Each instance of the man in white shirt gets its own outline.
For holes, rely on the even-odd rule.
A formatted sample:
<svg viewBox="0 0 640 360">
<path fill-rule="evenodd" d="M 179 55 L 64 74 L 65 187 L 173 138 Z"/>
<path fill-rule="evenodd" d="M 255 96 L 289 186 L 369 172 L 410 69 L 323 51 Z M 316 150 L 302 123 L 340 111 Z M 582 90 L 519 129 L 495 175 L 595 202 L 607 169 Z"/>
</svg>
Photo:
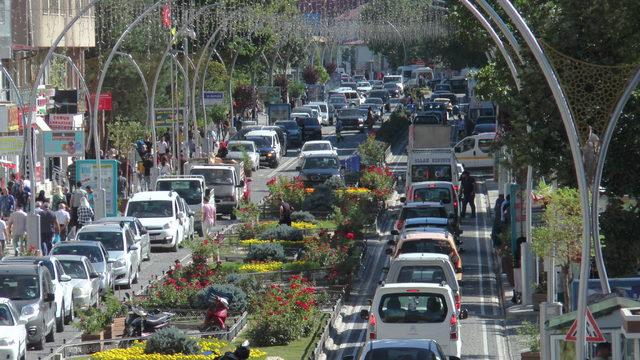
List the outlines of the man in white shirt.
<svg viewBox="0 0 640 360">
<path fill-rule="evenodd" d="M 68 232 L 68 228 L 70 221 L 70 215 L 66 208 L 66 203 L 59 203 L 59 209 L 55 213 L 56 219 L 58 223 L 60 230 L 59 235 L 60 233 L 60 240 L 65 242 Z"/>
<path fill-rule="evenodd" d="M 8 226 L 10 236 L 13 241 L 15 257 L 23 253 L 25 244 L 26 237 L 27 223 L 27 214 L 23 210 L 21 204 L 18 203 L 14 212 L 10 216 L 7 224 Z"/>
<path fill-rule="evenodd" d="M 167 153 L 168 149 L 168 144 L 163 136 L 160 141 L 157 145 L 158 151 L 158 155 L 164 155 Z"/>
</svg>

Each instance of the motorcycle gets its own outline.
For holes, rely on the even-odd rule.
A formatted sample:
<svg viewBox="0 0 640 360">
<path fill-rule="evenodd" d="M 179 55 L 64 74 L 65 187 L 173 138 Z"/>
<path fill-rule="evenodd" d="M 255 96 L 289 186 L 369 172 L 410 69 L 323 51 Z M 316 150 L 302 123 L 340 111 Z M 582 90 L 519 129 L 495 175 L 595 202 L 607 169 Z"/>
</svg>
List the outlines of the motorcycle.
<svg viewBox="0 0 640 360">
<path fill-rule="evenodd" d="M 219 296 L 215 296 L 214 305 L 208 308 L 206 314 L 205 321 L 202 330 L 204 332 L 212 332 L 226 330 L 226 326 L 225 322 L 228 316 L 229 304 L 227 299 L 223 297 Z"/>
<path fill-rule="evenodd" d="M 129 307 L 129 312 L 125 321 L 125 336 L 130 338 L 133 337 L 145 337 L 169 325 L 171 318 L 176 314 L 168 312 L 162 312 L 158 310 L 155 310 L 148 312 L 137 306 L 131 304 L 129 293 L 125 294 L 127 306 Z"/>
</svg>

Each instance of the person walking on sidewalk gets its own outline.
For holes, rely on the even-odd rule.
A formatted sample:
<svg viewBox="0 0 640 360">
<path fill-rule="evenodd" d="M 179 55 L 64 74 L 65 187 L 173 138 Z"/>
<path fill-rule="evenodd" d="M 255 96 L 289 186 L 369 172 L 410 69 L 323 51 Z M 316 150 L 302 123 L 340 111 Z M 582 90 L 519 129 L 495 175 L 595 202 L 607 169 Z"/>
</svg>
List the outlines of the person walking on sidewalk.
<svg viewBox="0 0 640 360">
<path fill-rule="evenodd" d="M 43 256 L 47 256 L 52 248 L 53 246 L 53 239 L 55 235 L 59 233 L 60 229 L 58 225 L 57 218 L 53 211 L 50 210 L 50 203 L 45 201 L 42 205 L 42 209 L 39 214 L 40 218 L 40 243 Z"/>
<path fill-rule="evenodd" d="M 66 205 L 63 201 L 59 206 L 58 210 L 55 213 L 56 219 L 59 227 L 60 241 L 66 241 L 66 239 L 70 222 L 70 215 L 66 209 Z"/>
<path fill-rule="evenodd" d="M 14 249 L 14 255 L 17 256 L 23 253 L 24 249 L 27 226 L 27 216 L 26 212 L 24 212 L 21 204 L 17 204 L 16 209 L 10 216 L 7 224 L 9 230 L 9 234 L 12 240 Z"/>
<path fill-rule="evenodd" d="M 5 218 L 8 218 L 15 208 L 15 202 L 16 204 L 15 197 L 11 194 L 10 194 L 6 188 L 3 188 L 0 193 L 0 215 Z"/>
<path fill-rule="evenodd" d="M 465 218 L 466 212 L 467 204 L 469 204 L 471 208 L 471 217 L 474 218 L 476 217 L 475 199 L 475 178 L 471 176 L 469 172 L 466 169 L 462 174 L 460 182 L 461 182 L 462 193 L 463 195 L 462 203 L 461 218 Z"/>
<path fill-rule="evenodd" d="M 94 212 L 87 198 L 83 198 L 80 206 L 78 209 L 78 219 L 76 229 L 76 234 L 83 226 L 92 222 L 94 218 Z"/>
<path fill-rule="evenodd" d="M 82 183 L 78 181 L 76 185 L 76 189 L 73 192 L 70 199 L 70 204 L 71 210 L 70 214 L 71 218 L 71 225 L 74 226 L 77 224 L 78 214 L 78 208 L 80 207 L 83 198 L 87 198 L 87 193 L 82 187 Z"/>
<path fill-rule="evenodd" d="M 216 209 L 215 204 L 211 204 L 208 196 L 204 198 L 204 204 L 202 208 L 202 213 L 203 217 L 202 221 L 203 227 L 203 232 L 205 239 L 210 239 L 208 238 L 214 234 L 214 228 L 216 224 Z"/>
<path fill-rule="evenodd" d="M 0 217 L 0 258 L 4 257 L 6 246 L 7 239 L 9 239 L 8 231 L 6 222 L 4 221 L 5 217 Z"/>
</svg>

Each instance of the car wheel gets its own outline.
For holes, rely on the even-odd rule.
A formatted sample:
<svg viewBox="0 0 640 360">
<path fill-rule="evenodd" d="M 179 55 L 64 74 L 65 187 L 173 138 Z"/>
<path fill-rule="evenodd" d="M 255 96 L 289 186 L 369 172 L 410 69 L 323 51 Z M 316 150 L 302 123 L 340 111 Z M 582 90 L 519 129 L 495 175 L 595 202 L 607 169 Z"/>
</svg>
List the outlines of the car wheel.
<svg viewBox="0 0 640 360">
<path fill-rule="evenodd" d="M 64 331 L 64 313 L 65 305 L 63 301 L 61 308 L 60 315 L 61 316 L 56 318 L 56 332 L 60 332 L 59 333 Z"/>
<path fill-rule="evenodd" d="M 177 252 L 178 250 L 178 238 L 179 234 L 177 233 L 176 232 L 176 236 L 175 238 L 173 247 L 171 249 L 172 252 Z"/>
<path fill-rule="evenodd" d="M 34 349 L 37 350 L 43 350 L 45 341 L 45 336 L 41 336 L 39 340 L 34 344 Z M 43 332 L 45 328 L 46 330 L 46 327 L 43 323 Z"/>
<path fill-rule="evenodd" d="M 276 160 L 277 161 L 272 162 L 271 167 L 272 168 L 277 168 L 279 164 L 280 163 Z"/>
<path fill-rule="evenodd" d="M 68 316 L 65 316 L 65 324 L 69 324 L 74 320 L 75 314 L 74 305 L 72 304 L 70 308 L 70 310 Z"/>
<path fill-rule="evenodd" d="M 46 335 L 45 340 L 47 342 L 54 342 L 55 338 L 54 329 L 52 326 L 52 328 L 48 334 Z"/>
</svg>

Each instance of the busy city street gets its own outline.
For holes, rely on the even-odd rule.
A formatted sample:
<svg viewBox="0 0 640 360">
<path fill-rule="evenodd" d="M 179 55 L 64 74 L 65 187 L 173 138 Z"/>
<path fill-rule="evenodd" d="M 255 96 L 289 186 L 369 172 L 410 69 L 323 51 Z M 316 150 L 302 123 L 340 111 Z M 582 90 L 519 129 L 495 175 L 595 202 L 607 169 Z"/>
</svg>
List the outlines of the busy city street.
<svg viewBox="0 0 640 360">
<path fill-rule="evenodd" d="M 0 360 L 467 360 L 640 360 L 640 248 L 633 234 L 640 232 L 640 187 L 633 179 L 640 174 L 640 117 L 640 40 L 637 29 L 640 8 L 635 0 L 581 2 L 570 0 L 169 0 L 18 1 L 0 0 L 0 327 Z"/>
</svg>

